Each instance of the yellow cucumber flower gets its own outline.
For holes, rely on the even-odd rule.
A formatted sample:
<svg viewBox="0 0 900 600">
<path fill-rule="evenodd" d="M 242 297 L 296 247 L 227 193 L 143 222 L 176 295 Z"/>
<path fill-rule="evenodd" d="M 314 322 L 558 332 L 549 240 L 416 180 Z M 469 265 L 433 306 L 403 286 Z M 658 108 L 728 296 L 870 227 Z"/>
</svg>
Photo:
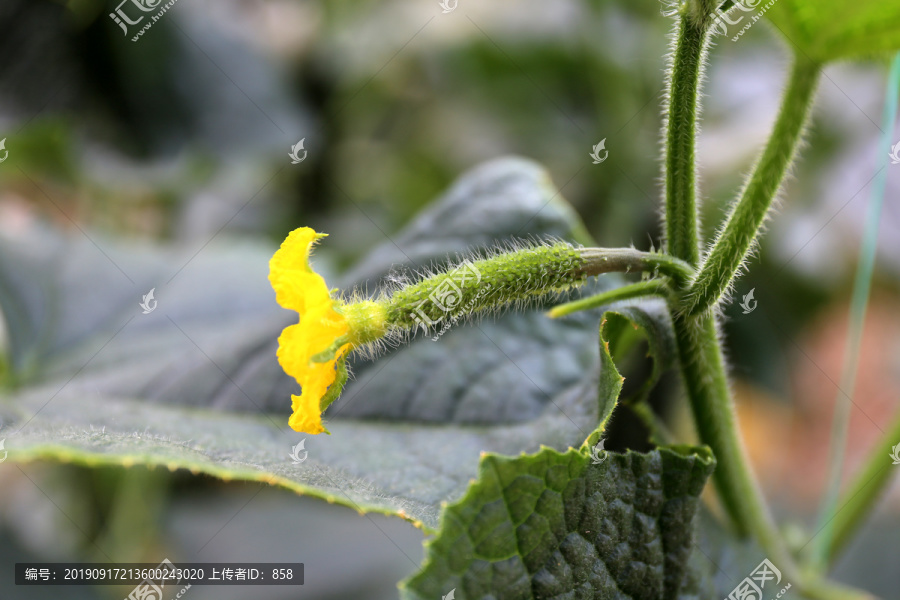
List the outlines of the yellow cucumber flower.
<svg viewBox="0 0 900 600">
<path fill-rule="evenodd" d="M 269 279 L 280 305 L 299 314 L 299 322 L 284 329 L 279 338 L 278 359 L 284 371 L 300 384 L 301 394 L 292 396 L 292 414 L 289 423 L 294 430 L 310 434 L 328 433 L 322 422 L 322 413 L 339 395 L 347 379 L 346 357 L 352 350 L 387 337 L 388 345 L 408 338 L 409 332 L 419 330 L 443 332 L 461 318 L 513 305 L 521 307 L 540 298 L 560 293 L 582 284 L 591 275 L 643 265 L 644 257 L 603 249 L 583 249 L 555 240 L 522 245 L 465 261 L 379 296 L 377 301 L 366 300 L 350 301 L 330 292 L 325 280 L 309 266 L 310 254 L 316 242 L 325 236 L 305 226 L 291 232 L 271 259 Z"/>
<path fill-rule="evenodd" d="M 293 430 L 309 434 L 328 433 L 322 423 L 322 412 L 338 397 L 347 378 L 346 357 L 349 351 L 361 344 L 379 339 L 386 333 L 386 310 L 381 304 L 370 301 L 346 303 L 339 298 L 333 298 L 323 278 L 312 270 L 309 264 L 310 251 L 317 240 L 327 236 L 305 227 L 292 231 L 270 261 L 269 280 L 276 293 L 276 299 L 281 307 L 299 312 L 299 322 L 284 329 L 279 339 L 278 360 L 282 368 L 301 385 L 301 396 L 292 395 L 292 414 L 289 423 Z"/>
</svg>

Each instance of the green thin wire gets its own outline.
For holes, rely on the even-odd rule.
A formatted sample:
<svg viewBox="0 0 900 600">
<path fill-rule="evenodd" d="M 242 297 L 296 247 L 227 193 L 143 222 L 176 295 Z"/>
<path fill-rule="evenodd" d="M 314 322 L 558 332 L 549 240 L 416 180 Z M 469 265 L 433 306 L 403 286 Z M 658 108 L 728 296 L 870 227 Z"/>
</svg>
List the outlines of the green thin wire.
<svg viewBox="0 0 900 600">
<path fill-rule="evenodd" d="M 842 371 L 840 390 L 837 397 L 832 425 L 830 456 L 829 486 L 821 507 L 817 530 L 822 531 L 817 537 L 813 558 L 816 565 L 821 568 L 826 564 L 832 535 L 831 523 L 837 507 L 847 440 L 852 399 L 858 367 L 862 333 L 869 299 L 876 255 L 879 227 L 888 174 L 887 158 L 890 154 L 892 137 L 895 128 L 900 90 L 900 52 L 893 59 L 887 85 L 882 122 L 883 126 L 878 156 L 883 166 L 876 177 L 866 215 L 866 220 L 852 295 L 848 336 L 848 346 Z"/>
</svg>

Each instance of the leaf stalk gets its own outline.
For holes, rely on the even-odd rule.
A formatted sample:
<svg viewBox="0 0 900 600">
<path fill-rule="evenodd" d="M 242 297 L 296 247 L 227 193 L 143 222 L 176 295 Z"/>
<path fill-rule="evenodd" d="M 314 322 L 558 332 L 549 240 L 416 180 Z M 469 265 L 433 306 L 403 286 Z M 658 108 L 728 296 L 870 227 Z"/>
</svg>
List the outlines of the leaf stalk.
<svg viewBox="0 0 900 600">
<path fill-rule="evenodd" d="M 683 309 L 690 315 L 698 315 L 711 309 L 725 294 L 733 279 L 741 270 L 742 263 L 751 251 L 772 205 L 796 155 L 810 113 L 821 72 L 820 64 L 798 56 L 795 60 L 777 119 L 770 137 L 765 147 L 740 195 L 690 288 L 684 297 Z"/>
</svg>

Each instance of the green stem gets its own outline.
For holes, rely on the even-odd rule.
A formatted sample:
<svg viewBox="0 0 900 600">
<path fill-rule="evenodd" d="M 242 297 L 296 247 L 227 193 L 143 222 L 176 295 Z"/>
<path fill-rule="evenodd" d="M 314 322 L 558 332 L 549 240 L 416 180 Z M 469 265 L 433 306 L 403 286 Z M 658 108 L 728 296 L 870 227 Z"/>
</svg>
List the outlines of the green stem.
<svg viewBox="0 0 900 600">
<path fill-rule="evenodd" d="M 553 307 L 547 314 L 552 318 L 562 317 L 578 311 L 587 310 L 604 306 L 618 301 L 653 295 L 666 297 L 670 292 L 670 288 L 663 280 L 650 280 L 617 288 L 613 290 Z"/>
<path fill-rule="evenodd" d="M 730 519 L 740 534 L 754 534 L 772 561 L 791 576 L 797 573 L 794 561 L 784 546 L 748 466 L 737 428 L 714 317 L 708 315 L 693 317 L 674 311 L 673 320 L 683 377 L 701 441 L 712 448 L 717 460 L 714 482 Z M 697 215 L 695 200 L 695 165 L 694 150 L 697 125 L 698 95 L 707 45 L 708 13 L 709 3 L 687 3 L 682 11 L 671 69 L 667 123 L 666 169 L 666 217 L 668 253 L 693 265 L 697 264 L 699 258 Z"/>
<path fill-rule="evenodd" d="M 651 272 L 655 274 L 663 274 L 673 279 L 678 286 L 686 284 L 695 272 L 690 265 L 683 261 L 666 254 L 651 252 L 644 252 L 629 248 L 608 249 L 604 248 L 585 248 L 580 251 L 580 256 L 585 260 L 584 273 L 588 276 L 594 276 L 609 272 Z"/>
<path fill-rule="evenodd" d="M 868 459 L 865 466 L 844 494 L 842 500 L 838 503 L 839 509 L 830 524 L 831 534 L 827 550 L 827 561 L 833 562 L 845 547 L 860 524 L 871 515 L 875 504 L 887 488 L 893 475 L 900 471 L 900 466 L 895 466 L 891 458 L 894 446 L 900 443 L 900 414 L 898 414 L 892 426 L 883 439 L 875 448 Z"/>
<path fill-rule="evenodd" d="M 695 168 L 695 148 L 697 128 L 698 97 L 708 39 L 708 18 L 684 10 L 678 22 L 678 32 L 674 51 L 670 57 L 670 74 L 666 123 L 666 245 L 668 254 L 694 265 L 699 261 L 697 210 L 695 198 L 696 177 Z"/>
<path fill-rule="evenodd" d="M 657 415 L 646 401 L 639 401 L 628 405 L 631 410 L 641 421 L 648 430 L 649 434 L 648 441 L 658 446 L 674 445 L 678 443 L 676 436 L 669 430 L 662 418 Z"/>
<path fill-rule="evenodd" d="M 887 157 L 890 152 L 900 92 L 900 52 L 893 61 L 887 87 L 882 120 L 883 124 L 879 155 L 882 165 L 872 189 L 870 202 L 867 208 L 865 231 L 863 235 L 851 302 L 848 341 L 839 390 L 834 409 L 830 455 L 829 484 L 821 508 L 819 521 L 821 533 L 816 540 L 813 555 L 816 566 L 824 568 L 831 545 L 831 522 L 837 507 L 853 395 L 855 387 L 863 329 L 874 270 L 880 221 L 887 180 Z"/>
<path fill-rule="evenodd" d="M 673 317 L 673 324 L 679 351 L 681 369 L 700 440 L 713 450 L 718 464 L 712 478 L 724 507 L 739 535 L 754 535 L 771 560 L 793 581 L 799 581 L 793 559 L 784 545 L 749 467 L 738 430 L 714 317 L 709 315 L 698 318 L 676 313 Z"/>
<path fill-rule="evenodd" d="M 688 314 L 696 315 L 707 311 L 723 296 L 755 242 L 764 221 L 794 158 L 810 113 L 821 70 L 820 65 L 798 55 L 795 60 L 779 114 L 768 142 L 741 194 L 691 287 L 685 295 L 683 308 Z"/>
</svg>

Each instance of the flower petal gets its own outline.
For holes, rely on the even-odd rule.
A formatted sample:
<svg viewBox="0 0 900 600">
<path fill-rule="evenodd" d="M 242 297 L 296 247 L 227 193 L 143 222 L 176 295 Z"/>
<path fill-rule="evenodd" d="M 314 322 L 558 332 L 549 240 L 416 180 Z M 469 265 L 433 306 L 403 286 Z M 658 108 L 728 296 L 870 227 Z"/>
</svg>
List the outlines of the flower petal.
<svg viewBox="0 0 900 600">
<path fill-rule="evenodd" d="M 321 276 L 313 272 L 309 265 L 309 258 L 311 250 L 316 241 L 326 235 L 320 234 L 305 226 L 291 232 L 269 262 L 269 280 L 276 293 L 277 302 L 283 307 L 304 314 L 310 301 L 321 301 L 323 291 L 328 297 L 328 288 Z"/>
<path fill-rule="evenodd" d="M 322 412 L 338 397 L 347 378 L 346 355 L 355 342 L 362 343 L 383 335 L 384 309 L 373 302 L 344 305 L 338 300 L 333 299 L 324 279 L 309 267 L 310 252 L 316 240 L 324 236 L 307 227 L 292 231 L 271 260 L 269 278 L 281 306 L 299 312 L 299 323 L 286 327 L 279 338 L 278 360 L 284 371 L 301 385 L 301 394 L 292 396 L 292 414 L 289 423 L 293 429 L 310 434 L 327 432 L 322 423 Z M 354 329 L 361 329 L 351 340 L 348 315 L 354 320 Z M 342 309 L 348 305 L 347 315 Z"/>
<path fill-rule="evenodd" d="M 300 396 L 292 395 L 292 407 L 293 413 L 288 423 L 294 430 L 309 434 L 329 433 L 322 424 L 322 413 L 340 394 L 342 388 L 347 379 L 347 372 L 345 358 L 349 345 L 344 347 L 339 351 L 336 359 L 325 363 L 312 363 L 302 383 L 302 391 Z"/>
<path fill-rule="evenodd" d="M 305 314 L 297 324 L 286 327 L 279 338 L 278 360 L 285 372 L 296 379 L 302 385 L 301 379 L 310 368 L 315 364 L 312 360 L 314 356 L 331 347 L 338 338 L 346 334 L 349 326 L 341 316 L 329 306 L 324 309 L 319 307 Z"/>
<path fill-rule="evenodd" d="M 289 420 L 289 424 L 292 429 L 299 432 L 309 434 L 316 435 L 327 431 L 322 424 L 321 417 L 321 413 L 317 407 L 318 402 L 310 396 L 300 396 L 292 395 L 292 406 L 294 406 L 294 411 Z"/>
</svg>

